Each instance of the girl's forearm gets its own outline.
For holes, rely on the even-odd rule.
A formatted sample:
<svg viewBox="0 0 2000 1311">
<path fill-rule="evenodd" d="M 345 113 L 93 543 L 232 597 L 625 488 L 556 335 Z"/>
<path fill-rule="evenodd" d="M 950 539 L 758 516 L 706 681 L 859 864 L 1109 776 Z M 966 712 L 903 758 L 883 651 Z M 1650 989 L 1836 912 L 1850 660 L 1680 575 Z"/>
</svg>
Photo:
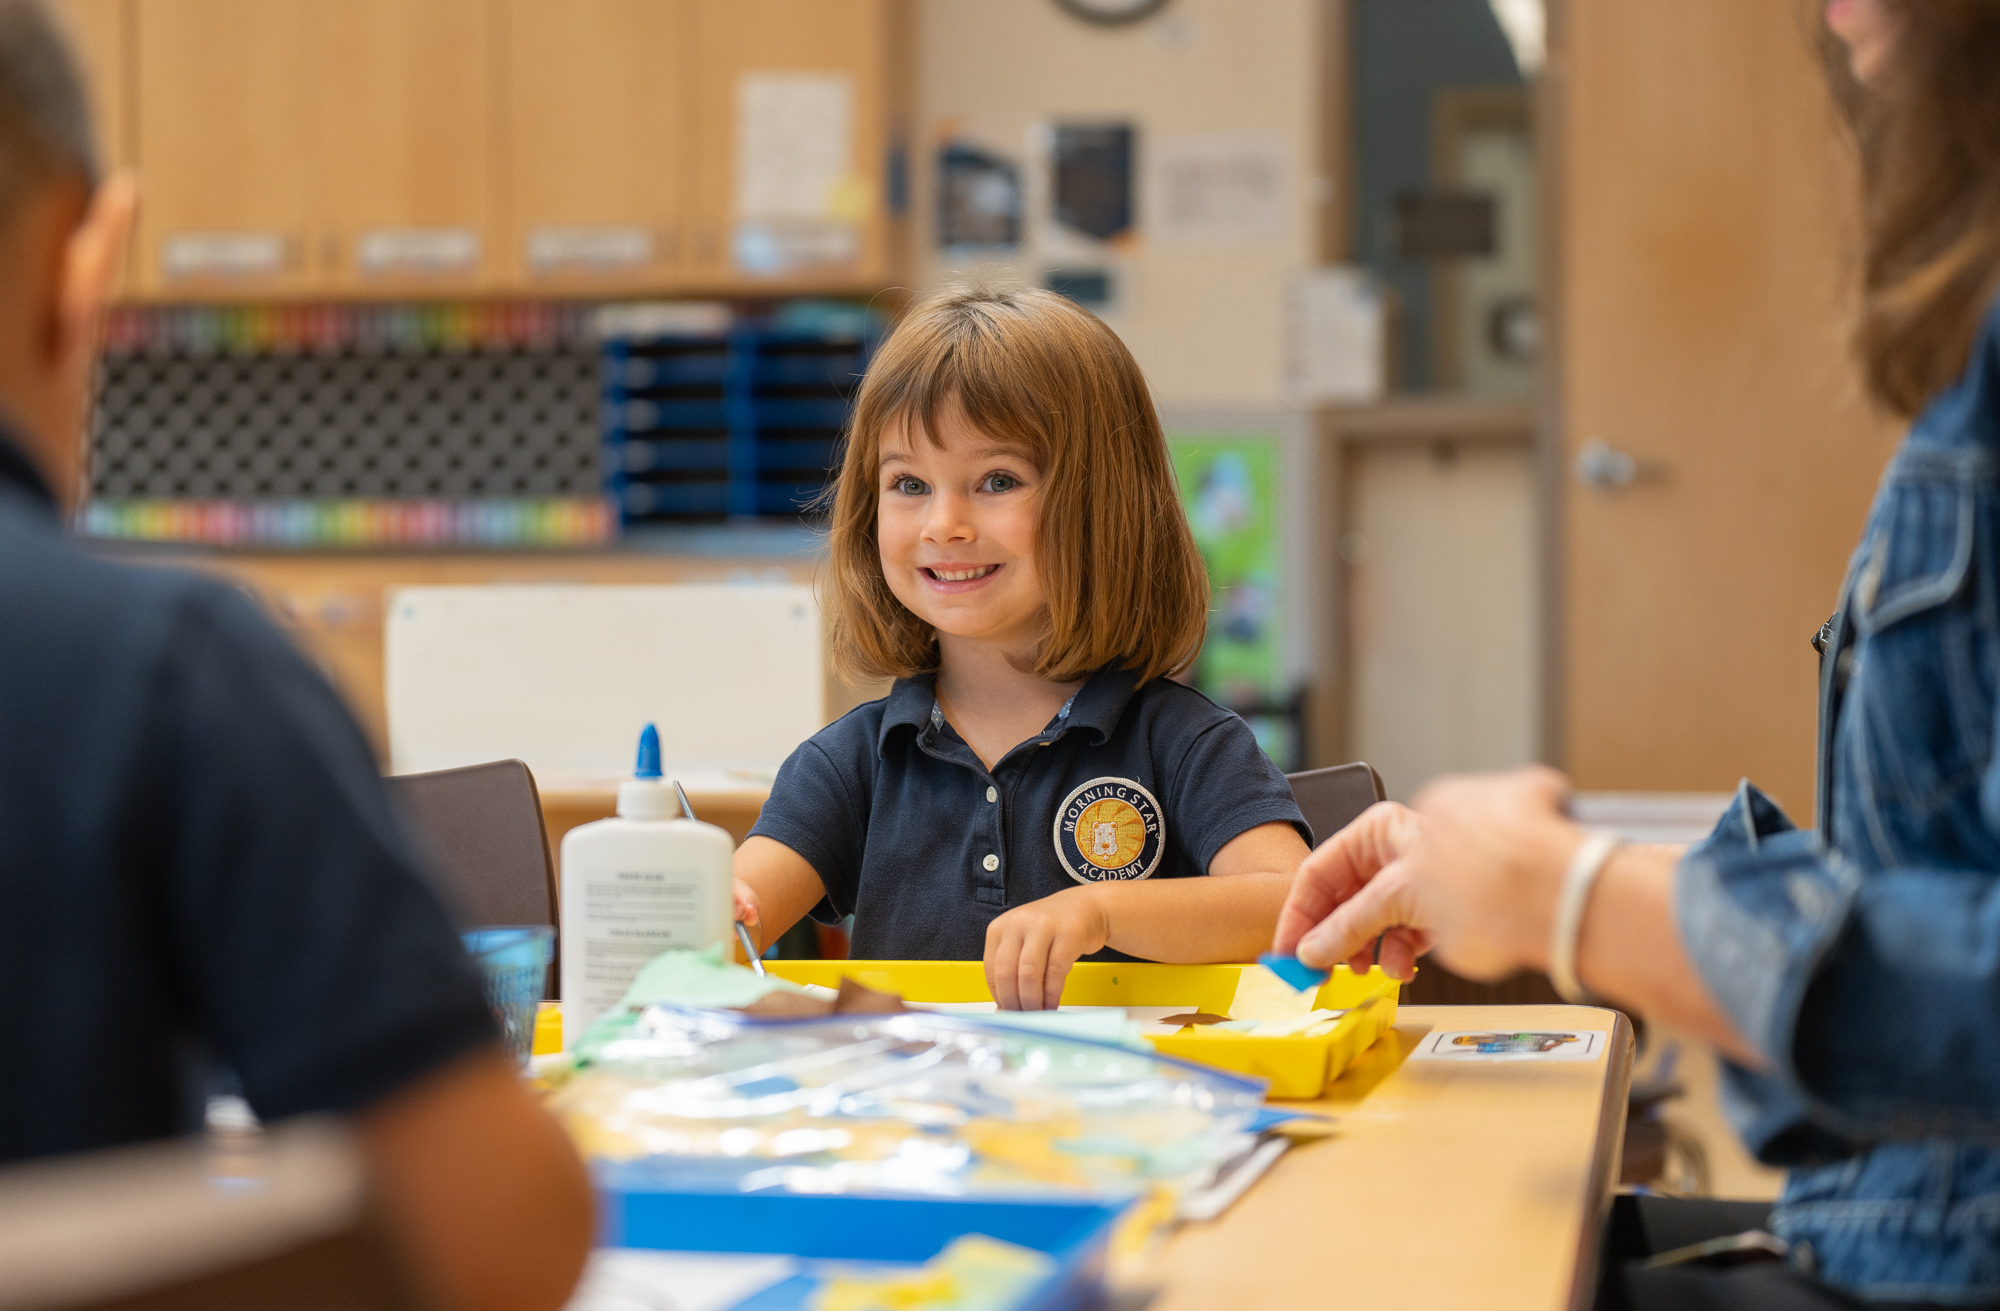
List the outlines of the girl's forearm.
<svg viewBox="0 0 2000 1311">
<path fill-rule="evenodd" d="M 1110 926 L 1107 946 L 1126 954 L 1161 963 L 1188 964 L 1253 961 L 1269 945 L 1292 878 L 1280 873 L 1240 873 L 1228 875 L 1086 884 L 1089 894 L 1098 899 Z"/>
</svg>

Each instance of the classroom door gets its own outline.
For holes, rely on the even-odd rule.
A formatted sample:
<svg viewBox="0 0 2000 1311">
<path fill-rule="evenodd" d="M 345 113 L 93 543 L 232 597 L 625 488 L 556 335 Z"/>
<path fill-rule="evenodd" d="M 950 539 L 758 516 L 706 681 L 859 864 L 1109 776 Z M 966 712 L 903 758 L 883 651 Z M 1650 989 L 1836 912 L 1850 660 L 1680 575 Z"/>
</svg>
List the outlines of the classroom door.
<svg viewBox="0 0 2000 1311">
<path fill-rule="evenodd" d="M 1870 494 L 1896 434 L 1864 402 L 1844 344 L 1855 208 L 1851 170 L 1817 66 L 1810 20 L 1797 5 L 1726 0 L 1570 0 L 1562 6 L 1548 77 L 1560 120 L 1558 372 L 1563 453 L 1562 609 L 1558 627 L 1560 758 L 1584 789 L 1724 791 L 1748 775 L 1807 821 L 1812 810 L 1816 658 L 1807 640 L 1829 613 Z M 1593 442 L 1633 457 L 1637 476 L 1625 486 L 1585 486 L 1575 473 L 1582 448 Z"/>
<path fill-rule="evenodd" d="M 506 0 L 504 119 L 508 153 L 508 232 L 502 264 L 512 282 L 541 291 L 600 291 L 610 279 L 623 291 L 669 283 L 684 261 L 691 160 L 687 144 L 691 119 L 690 0 Z"/>
</svg>

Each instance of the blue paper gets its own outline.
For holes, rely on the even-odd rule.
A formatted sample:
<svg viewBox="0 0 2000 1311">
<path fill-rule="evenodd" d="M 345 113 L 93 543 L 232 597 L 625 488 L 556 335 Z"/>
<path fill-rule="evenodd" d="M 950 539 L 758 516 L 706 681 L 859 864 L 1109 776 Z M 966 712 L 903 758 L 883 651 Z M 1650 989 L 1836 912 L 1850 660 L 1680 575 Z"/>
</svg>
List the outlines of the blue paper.
<svg viewBox="0 0 2000 1311">
<path fill-rule="evenodd" d="M 1259 963 L 1297 991 L 1315 990 L 1325 983 L 1329 977 L 1328 972 L 1315 970 L 1302 964 L 1296 957 L 1266 953 L 1259 956 Z"/>
</svg>

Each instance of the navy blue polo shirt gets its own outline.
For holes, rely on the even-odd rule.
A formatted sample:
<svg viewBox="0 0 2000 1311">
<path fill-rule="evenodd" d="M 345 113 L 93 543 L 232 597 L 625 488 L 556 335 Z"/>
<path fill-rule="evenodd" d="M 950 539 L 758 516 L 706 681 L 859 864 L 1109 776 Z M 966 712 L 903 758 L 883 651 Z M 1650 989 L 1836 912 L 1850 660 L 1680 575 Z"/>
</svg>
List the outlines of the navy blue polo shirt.
<svg viewBox="0 0 2000 1311">
<path fill-rule="evenodd" d="M 360 1108 L 497 1037 L 479 977 L 417 867 L 364 738 L 329 687 L 233 586 L 175 570 L 115 564 L 85 555 L 64 534 L 49 491 L 17 448 L 0 433 L 0 991 L 11 1058 L 0 1086 L 0 1162 L 164 1137 L 196 1128 L 213 1071 L 233 1069 L 251 1106 L 263 1117 Z"/>
<path fill-rule="evenodd" d="M 1132 672 L 1108 667 L 1092 676 L 1041 733 L 1013 748 L 990 772 L 941 715 L 930 676 L 899 680 L 886 698 L 860 706 L 801 745 L 784 764 L 752 833 L 780 841 L 814 866 L 828 895 L 812 913 L 826 922 L 854 914 L 853 954 L 859 959 L 982 959 L 987 926 L 1004 911 L 1096 880 L 1203 877 L 1216 853 L 1233 838 L 1265 822 L 1291 823 L 1310 846 L 1312 837 L 1284 776 L 1259 749 L 1246 722 L 1189 687 L 1162 677 L 1135 688 Z M 1085 959 L 1134 960 L 1111 949 Z"/>
</svg>

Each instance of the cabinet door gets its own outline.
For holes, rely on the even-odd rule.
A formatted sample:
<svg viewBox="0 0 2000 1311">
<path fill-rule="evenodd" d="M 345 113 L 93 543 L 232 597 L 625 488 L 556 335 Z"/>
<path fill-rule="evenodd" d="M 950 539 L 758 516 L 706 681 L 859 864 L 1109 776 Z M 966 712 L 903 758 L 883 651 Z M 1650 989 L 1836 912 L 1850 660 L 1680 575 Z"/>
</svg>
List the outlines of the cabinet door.
<svg viewBox="0 0 2000 1311">
<path fill-rule="evenodd" d="M 495 179 L 492 121 L 492 26 L 486 0 L 339 0 L 312 8 L 313 161 L 317 256 L 324 286 L 337 292 L 395 295 L 447 294 L 491 282 Z"/>
<path fill-rule="evenodd" d="M 503 108 L 507 217 L 499 263 L 510 283 L 537 291 L 657 288 L 667 284 L 684 261 L 691 162 L 688 146 L 691 114 L 689 0 L 505 0 Z"/>
<path fill-rule="evenodd" d="M 722 286 L 849 287 L 879 283 L 888 273 L 884 196 L 889 0 L 695 0 L 697 214 L 694 257 L 701 282 Z"/>
<path fill-rule="evenodd" d="M 53 8 L 71 42 L 88 85 L 95 132 L 102 163 L 109 169 L 130 163 L 126 96 L 128 76 L 125 60 L 125 0 L 56 0 Z"/>
<path fill-rule="evenodd" d="M 307 34 L 313 0 L 145 0 L 126 12 L 136 16 L 133 139 L 126 143 L 142 167 L 145 190 L 138 228 L 135 283 L 142 296 L 179 298 L 296 294 L 311 287 L 312 184 L 309 142 L 314 92 Z"/>
</svg>

